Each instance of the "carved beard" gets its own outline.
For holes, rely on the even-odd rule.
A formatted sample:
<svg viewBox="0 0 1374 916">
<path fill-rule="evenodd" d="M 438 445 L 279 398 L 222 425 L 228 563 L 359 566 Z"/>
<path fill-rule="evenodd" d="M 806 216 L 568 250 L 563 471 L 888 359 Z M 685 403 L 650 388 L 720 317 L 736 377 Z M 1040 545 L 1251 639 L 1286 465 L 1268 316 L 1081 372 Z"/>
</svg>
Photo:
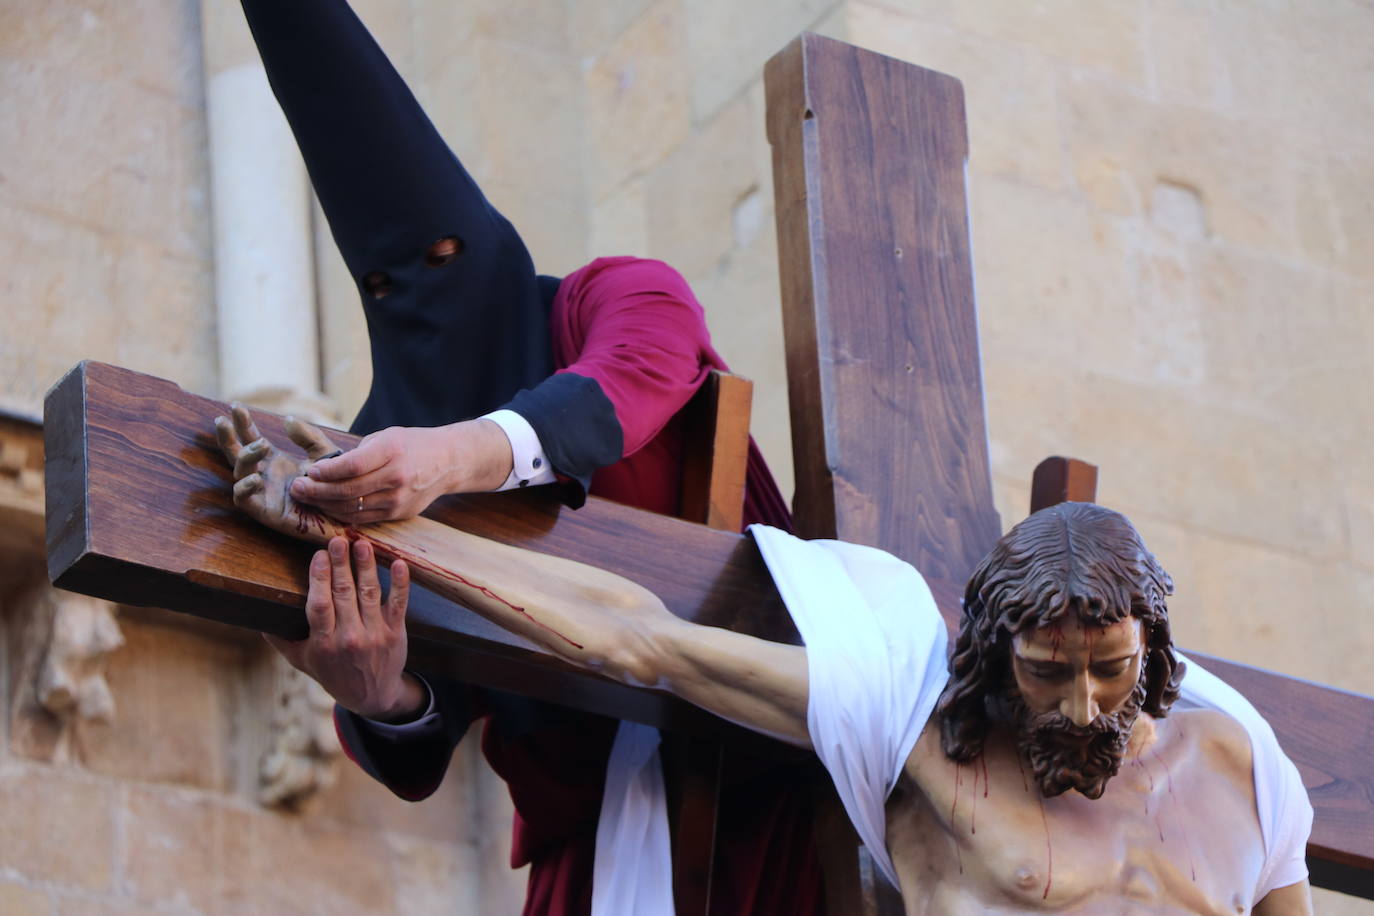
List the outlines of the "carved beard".
<svg viewBox="0 0 1374 916">
<path fill-rule="evenodd" d="M 1018 692 L 1014 690 L 1008 700 L 1012 717 L 1018 732 L 1018 746 L 1045 797 L 1053 797 L 1073 788 L 1089 799 L 1101 798 L 1109 779 L 1117 774 L 1146 694 L 1143 676 L 1123 706 L 1114 713 L 1100 714 L 1086 726 L 1078 726 L 1058 711 L 1036 715 L 1031 712 Z"/>
</svg>

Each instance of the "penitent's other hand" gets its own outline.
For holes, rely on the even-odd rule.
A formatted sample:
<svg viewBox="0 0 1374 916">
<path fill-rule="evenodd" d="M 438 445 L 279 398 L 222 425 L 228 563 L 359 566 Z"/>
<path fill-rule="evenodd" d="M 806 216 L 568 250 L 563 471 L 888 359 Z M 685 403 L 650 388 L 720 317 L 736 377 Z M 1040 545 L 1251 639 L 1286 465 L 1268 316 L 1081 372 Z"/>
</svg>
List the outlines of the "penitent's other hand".
<svg viewBox="0 0 1374 916">
<path fill-rule="evenodd" d="M 438 497 L 448 493 L 477 492 L 495 489 L 504 483 L 512 467 L 511 445 L 500 425 L 481 418 L 440 427 L 393 427 L 365 436 L 356 448 L 342 455 L 318 461 L 290 486 L 290 497 L 317 507 L 329 515 L 356 524 L 412 518 L 426 509 Z"/>
<path fill-rule="evenodd" d="M 406 564 L 398 559 L 391 566 L 391 591 L 383 602 L 372 544 L 361 538 L 350 545 L 345 538 L 335 537 L 311 559 L 306 613 L 310 632 L 305 640 L 291 641 L 268 635 L 267 639 L 292 665 L 319 682 L 338 703 L 360 715 L 383 721 L 403 721 L 420 713 L 427 696 L 424 686 L 403 671 L 407 655 L 407 637 L 404 622 L 409 589 L 409 573 Z"/>
<path fill-rule="evenodd" d="M 317 427 L 294 418 L 287 418 L 286 431 L 291 440 L 307 453 L 305 460 L 280 449 L 261 434 L 244 405 L 236 403 L 231 406 L 231 417 L 219 416 L 215 421 L 218 443 L 224 455 L 233 467 L 235 504 L 259 522 L 291 536 L 323 542 L 328 534 L 327 525 L 313 511 L 297 504 L 291 497 L 289 490 L 292 481 L 304 473 L 318 460 L 339 452 L 338 447 Z"/>
</svg>

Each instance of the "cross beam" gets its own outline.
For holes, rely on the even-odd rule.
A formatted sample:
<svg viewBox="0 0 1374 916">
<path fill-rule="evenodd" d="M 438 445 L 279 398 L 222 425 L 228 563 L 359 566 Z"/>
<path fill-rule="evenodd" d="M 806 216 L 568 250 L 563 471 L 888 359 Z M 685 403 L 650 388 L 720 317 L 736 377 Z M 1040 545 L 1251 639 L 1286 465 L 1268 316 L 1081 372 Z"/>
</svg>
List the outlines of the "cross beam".
<svg viewBox="0 0 1374 916">
<path fill-rule="evenodd" d="M 885 547 L 923 569 L 946 619 L 956 616 L 963 580 L 1000 531 L 990 494 L 963 182 L 966 142 L 961 86 L 947 77 L 815 36 L 803 36 L 768 65 L 769 134 L 773 144 L 801 529 Z M 74 369 L 48 396 L 45 420 L 49 570 L 56 585 L 122 602 L 167 607 L 284 635 L 302 634 L 307 548 L 256 525 L 231 507 L 229 473 L 211 439 L 209 420 L 225 407 L 160 380 L 93 362 Z M 444 523 L 510 544 L 606 567 L 659 593 L 671 611 L 687 619 L 793 643 L 797 638 L 752 542 L 740 536 L 595 500 L 574 514 L 536 492 L 447 498 L 428 513 Z M 1311 791 L 1318 818 L 1309 850 L 1317 883 L 1371 896 L 1374 850 L 1374 700 L 1213 661 L 1268 717 Z M 754 744 L 765 741 L 656 691 L 628 688 L 571 668 L 460 608 L 420 593 L 409 617 L 417 666 L 603 713 Z M 279 443 L 286 442 L 278 417 L 262 416 L 260 425 Z"/>
</svg>

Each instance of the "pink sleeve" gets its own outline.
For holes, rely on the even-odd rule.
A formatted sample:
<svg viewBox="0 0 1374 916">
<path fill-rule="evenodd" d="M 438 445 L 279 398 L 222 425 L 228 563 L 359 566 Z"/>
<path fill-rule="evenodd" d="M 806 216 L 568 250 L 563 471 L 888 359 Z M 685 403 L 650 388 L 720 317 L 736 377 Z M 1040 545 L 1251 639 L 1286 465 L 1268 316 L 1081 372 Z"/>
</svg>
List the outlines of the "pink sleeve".
<svg viewBox="0 0 1374 916">
<path fill-rule="evenodd" d="M 598 259 L 564 283 L 554 313 L 555 351 L 561 372 L 575 373 L 595 380 L 613 406 L 623 434 L 623 455 L 629 456 L 647 444 L 690 399 L 712 367 L 724 367 L 710 345 L 703 309 L 680 274 L 663 262 L 628 258 Z"/>
</svg>

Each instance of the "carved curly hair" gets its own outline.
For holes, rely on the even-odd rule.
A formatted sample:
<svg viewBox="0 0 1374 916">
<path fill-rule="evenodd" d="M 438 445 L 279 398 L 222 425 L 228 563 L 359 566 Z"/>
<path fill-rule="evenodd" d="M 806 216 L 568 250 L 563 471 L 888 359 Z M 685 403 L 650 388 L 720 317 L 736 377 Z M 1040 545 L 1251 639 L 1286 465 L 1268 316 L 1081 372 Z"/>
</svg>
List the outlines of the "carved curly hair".
<svg viewBox="0 0 1374 916">
<path fill-rule="evenodd" d="M 987 699 L 1004 694 L 1011 684 L 1010 647 L 1015 634 L 1061 620 L 1071 611 L 1086 624 L 1109 626 L 1131 615 L 1142 620 L 1146 649 L 1142 678 L 1146 693 L 1142 711 L 1162 718 L 1177 697 L 1183 670 L 1172 648 L 1165 598 L 1173 592 L 1173 582 L 1146 547 L 1130 522 L 1121 514 L 1090 503 L 1064 503 L 1036 512 L 1009 531 L 980 564 L 966 586 L 960 630 L 950 663 L 951 675 L 937 705 L 943 749 L 949 758 L 964 762 L 980 755 L 991 722 Z"/>
</svg>

